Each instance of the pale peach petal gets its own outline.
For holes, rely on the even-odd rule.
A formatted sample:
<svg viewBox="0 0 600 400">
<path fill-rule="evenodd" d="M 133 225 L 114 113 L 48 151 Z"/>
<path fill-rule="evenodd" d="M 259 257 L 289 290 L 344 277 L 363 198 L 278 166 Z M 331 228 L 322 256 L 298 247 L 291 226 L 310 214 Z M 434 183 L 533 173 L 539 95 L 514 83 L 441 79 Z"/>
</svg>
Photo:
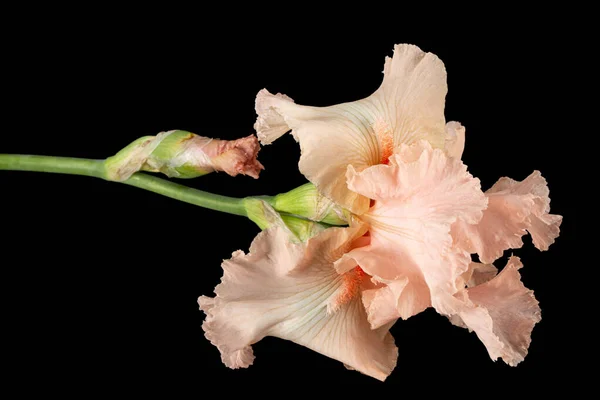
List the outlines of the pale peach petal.
<svg viewBox="0 0 600 400">
<path fill-rule="evenodd" d="M 284 118 L 284 115 L 278 111 L 277 104 L 282 104 L 274 99 L 280 99 L 285 105 L 285 102 L 294 102 L 291 98 L 283 94 L 279 93 L 275 95 L 270 94 L 265 88 L 258 93 L 256 98 L 255 105 L 257 116 L 257 120 L 254 126 L 257 133 L 258 138 L 263 145 L 270 144 L 277 139 L 290 130 Z"/>
<path fill-rule="evenodd" d="M 541 320 L 541 311 L 532 291 L 526 288 L 522 283 L 518 269 L 523 266 L 518 257 L 513 256 L 509 260 L 505 268 L 494 278 L 484 283 L 464 290 L 466 297 L 471 304 L 458 314 L 466 327 L 475 332 L 486 347 L 491 358 L 495 360 L 500 357 L 511 366 L 515 366 L 526 357 L 531 340 L 531 333 L 535 324 Z"/>
<path fill-rule="evenodd" d="M 522 237 L 528 231 L 532 234 L 534 245 L 541 250 L 546 250 L 559 234 L 559 228 L 562 221 L 562 216 L 548 214 L 550 201 L 548 188 L 545 180 L 538 171 L 534 171 L 531 175 L 520 183 L 509 178 L 502 178 L 485 193 L 488 200 L 488 205 L 479 224 L 470 225 L 458 220 L 452 228 L 452 234 L 457 245 L 471 253 L 477 253 L 483 263 L 490 263 L 502 256 L 503 252 L 508 249 L 520 248 L 523 244 Z"/>
<path fill-rule="evenodd" d="M 354 228 L 330 228 L 304 243 L 292 243 L 283 228 L 275 227 L 262 232 L 253 242 L 249 254 L 234 253 L 233 258 L 223 263 L 224 275 L 221 283 L 215 288 L 216 298 L 210 299 L 203 296 L 199 300 L 200 306 L 208 314 L 203 327 L 209 340 L 219 348 L 224 363 L 231 368 L 248 367 L 253 361 L 251 345 L 266 336 L 274 336 L 295 342 L 342 362 L 367 375 L 383 380 L 390 374 L 396 363 L 397 349 L 387 327 L 371 331 L 360 296 L 361 281 L 365 275 L 359 270 L 354 270 L 342 275 L 338 274 L 333 267 L 333 262 L 348 250 L 358 231 Z"/>
<path fill-rule="evenodd" d="M 447 123 L 446 126 L 445 151 L 450 157 L 454 157 L 460 159 L 464 150 L 465 144 L 465 128 L 458 122 L 453 121 Z"/>
<path fill-rule="evenodd" d="M 530 215 L 530 224 L 527 229 L 531 236 L 534 246 L 540 250 L 544 251 L 548 250 L 550 245 L 554 243 L 555 239 L 560 235 L 560 226 L 562 222 L 562 216 L 553 214 L 544 214 L 539 216 L 534 215 Z"/>
<path fill-rule="evenodd" d="M 452 235 L 457 245 L 472 253 L 477 253 L 481 261 L 485 263 L 490 263 L 502 256 L 504 250 L 512 248 L 519 248 L 524 244 L 521 238 L 526 232 L 526 224 L 527 214 L 522 210 L 530 210 L 534 204 L 531 196 L 488 196 L 488 206 L 480 223 L 476 225 L 472 224 L 466 224 L 460 221 L 452 226 Z"/>
<path fill-rule="evenodd" d="M 487 264 L 472 262 L 469 266 L 467 271 L 466 271 L 461 275 L 462 283 L 456 285 L 460 286 L 464 286 L 471 287 L 479 285 L 486 282 L 490 280 L 496 276 L 498 272 L 497 268 L 491 264 Z"/>
<path fill-rule="evenodd" d="M 460 287 L 456 287 L 457 278 L 469 267 L 470 256 L 462 250 L 453 248 L 450 227 L 458 219 L 473 224 L 479 220 L 486 205 L 486 199 L 480 188 L 479 180 L 472 177 L 459 159 L 447 156 L 441 149 L 433 149 L 429 143 L 422 141 L 411 146 L 402 145 L 397 153 L 390 158 L 390 164 L 374 166 L 358 173 L 351 168 L 348 175 L 348 185 L 352 190 L 376 200 L 371 209 L 359 218 L 369 225 L 371 243 L 367 246 L 351 250 L 339 263 L 337 267 L 352 265 L 346 260 L 353 259 L 366 272 L 379 281 L 388 284 L 387 289 L 381 289 L 380 299 L 395 297 L 396 308 L 401 318 L 407 318 L 432 305 L 440 312 L 451 314 L 456 303 L 452 296 Z M 371 309 L 381 308 L 373 295 L 373 301 L 367 303 Z M 371 321 L 385 322 L 386 318 L 369 314 Z M 389 281 L 406 281 L 406 283 L 389 287 Z M 383 314 L 392 315 L 386 310 Z"/>
<path fill-rule="evenodd" d="M 406 277 L 391 281 L 383 287 L 366 290 L 363 291 L 362 296 L 363 304 L 367 312 L 368 320 L 373 330 L 400 318 L 407 318 L 428 308 L 431 304 L 428 300 L 427 296 L 419 296 L 418 291 L 429 292 L 428 286 L 422 284 L 422 280 L 417 281 L 422 285 L 420 286 L 413 284 L 408 286 L 410 278 Z M 423 304 L 414 304 L 419 301 Z"/>
<path fill-rule="evenodd" d="M 348 190 L 344 176 L 348 165 L 352 164 L 361 169 L 379 162 L 379 152 L 377 141 L 363 125 L 349 123 L 344 115 L 345 111 L 336 106 L 323 108 L 302 106 L 296 105 L 290 100 L 270 94 L 267 90 L 261 90 L 257 96 L 257 113 L 262 109 L 268 109 L 271 113 L 276 111 L 285 117 L 286 124 L 291 128 L 295 138 L 300 141 L 301 155 L 299 166 L 300 170 L 310 181 L 316 185 L 319 191 L 345 208 L 357 213 L 361 213 L 368 208 L 369 200 Z M 263 144 L 268 143 L 269 132 L 275 131 L 280 132 L 277 127 L 262 128 L 258 121 L 255 127 L 257 133 Z"/>
<path fill-rule="evenodd" d="M 532 195 L 533 197 L 534 205 L 528 217 L 528 221 L 527 231 L 531 234 L 534 245 L 540 250 L 547 250 L 559 235 L 560 231 L 559 227 L 562 221 L 562 216 L 550 214 L 550 206 L 549 189 L 546 181 L 539 171 L 534 171 L 531 175 L 521 182 L 505 177 L 500 179 L 488 192 L 491 193 L 503 194 L 510 193 L 523 196 Z"/>
<path fill-rule="evenodd" d="M 408 144 L 424 139 L 430 141 L 434 147 L 444 148 L 446 144 L 446 133 L 444 113 L 444 103 L 447 90 L 445 69 L 443 63 L 434 54 L 422 52 L 417 46 L 403 44 L 395 46 L 393 58 L 386 58 L 383 82 L 372 95 L 362 100 L 325 107 L 313 107 L 297 105 L 289 98 L 279 94 L 274 96 L 264 89 L 259 92 L 256 101 L 257 120 L 255 127 L 262 144 L 270 143 L 289 129 L 301 146 L 300 170 L 325 195 L 356 214 L 364 213 L 369 207 L 369 199 L 347 190 L 345 176 L 348 164 L 360 171 L 369 166 L 385 162 L 399 144 Z"/>
<path fill-rule="evenodd" d="M 371 103 L 376 108 L 382 108 L 384 113 L 382 119 L 392 128 L 395 147 L 401 143 L 410 144 L 425 139 L 431 143 L 434 147 L 443 148 L 445 140 L 445 119 L 444 115 L 445 97 L 447 93 L 446 72 L 443 62 L 434 54 L 423 52 L 418 46 L 402 44 L 394 46 L 394 53 L 392 58 L 386 57 L 384 68 L 384 79 L 378 90 L 370 97 L 364 100 Z"/>
<path fill-rule="evenodd" d="M 471 262 L 468 267 L 468 268 L 461 276 L 457 278 L 456 285 L 457 288 L 472 287 L 482 284 L 494 278 L 498 272 L 497 268 L 491 264 L 484 264 L 475 262 Z M 462 305 L 459 305 L 454 314 L 445 314 L 452 324 L 464 328 L 469 328 L 462 320 L 459 315 L 460 310 L 462 310 Z M 462 300 L 468 302 L 466 296 L 462 296 Z M 461 294 L 455 297 L 461 298 Z M 456 306 L 455 300 L 452 305 Z"/>
</svg>

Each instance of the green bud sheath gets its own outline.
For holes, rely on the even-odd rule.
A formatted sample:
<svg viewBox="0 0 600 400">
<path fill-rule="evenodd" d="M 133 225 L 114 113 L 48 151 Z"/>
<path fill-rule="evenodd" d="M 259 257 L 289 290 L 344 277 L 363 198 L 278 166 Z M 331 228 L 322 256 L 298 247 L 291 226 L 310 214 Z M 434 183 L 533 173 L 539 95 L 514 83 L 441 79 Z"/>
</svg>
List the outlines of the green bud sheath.
<svg viewBox="0 0 600 400">
<path fill-rule="evenodd" d="M 330 226 L 320 223 L 303 219 L 288 215 L 281 215 L 281 218 L 285 224 L 289 229 L 299 240 L 303 242 L 307 240 L 321 232 Z"/>
<path fill-rule="evenodd" d="M 261 230 L 267 229 L 273 226 L 279 226 L 285 228 L 289 233 L 292 239 L 300 241 L 305 241 L 327 228 L 327 225 L 289 215 L 281 215 L 276 211 L 265 201 L 261 199 L 248 197 L 244 199 L 243 202 L 248 218 L 257 224 Z"/>
<path fill-rule="evenodd" d="M 155 136 L 145 136 L 136 140 L 121 150 L 115 155 L 106 159 L 104 163 L 106 173 L 105 173 L 107 180 L 123 182 L 136 172 L 139 171 L 149 155 L 155 149 Z"/>
<path fill-rule="evenodd" d="M 308 183 L 285 193 L 279 194 L 270 199 L 269 203 L 278 211 L 300 216 L 314 221 L 321 222 L 332 225 L 347 225 L 348 223 L 345 216 L 347 212 L 335 203 L 319 193 L 316 187 L 312 183 Z"/>
<path fill-rule="evenodd" d="M 142 169 L 151 172 L 160 172 L 170 177 L 185 178 L 195 178 L 209 173 L 215 170 L 211 165 L 210 157 L 200 150 L 202 143 L 209 143 L 212 139 L 208 138 L 204 138 L 189 132 L 180 130 L 174 130 L 164 137 L 148 158 Z M 198 144 L 199 149 L 194 148 Z"/>
</svg>

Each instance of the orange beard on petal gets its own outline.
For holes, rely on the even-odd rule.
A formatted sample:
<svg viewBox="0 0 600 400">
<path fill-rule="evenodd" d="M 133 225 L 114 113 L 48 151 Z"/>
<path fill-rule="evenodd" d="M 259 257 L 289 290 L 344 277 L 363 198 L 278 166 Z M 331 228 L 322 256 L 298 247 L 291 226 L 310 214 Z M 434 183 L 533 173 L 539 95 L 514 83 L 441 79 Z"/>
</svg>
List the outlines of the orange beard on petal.
<svg viewBox="0 0 600 400">
<path fill-rule="evenodd" d="M 393 153 L 393 139 L 391 135 L 391 134 L 384 136 L 381 140 L 382 151 L 381 164 L 386 164 L 386 166 L 389 162 L 389 158 Z"/>
<path fill-rule="evenodd" d="M 381 120 L 377 120 L 373 126 L 373 129 L 378 140 L 380 152 L 380 164 L 389 164 L 389 158 L 393 153 L 393 149 L 394 145 L 393 140 L 393 133 L 389 126 L 386 122 Z"/>
<path fill-rule="evenodd" d="M 367 275 L 358 265 L 355 268 L 343 274 L 341 278 L 342 280 L 342 284 L 338 293 L 328 306 L 328 312 L 336 312 L 340 307 L 349 302 L 356 296 L 359 294 L 363 281 Z"/>
</svg>

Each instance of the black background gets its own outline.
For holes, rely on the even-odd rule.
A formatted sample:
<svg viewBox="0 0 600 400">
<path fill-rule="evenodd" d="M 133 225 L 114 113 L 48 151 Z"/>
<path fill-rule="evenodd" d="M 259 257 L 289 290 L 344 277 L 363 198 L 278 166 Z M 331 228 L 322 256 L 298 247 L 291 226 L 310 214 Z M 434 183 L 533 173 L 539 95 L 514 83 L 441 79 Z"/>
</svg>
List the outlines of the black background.
<svg viewBox="0 0 600 400">
<path fill-rule="evenodd" d="M 568 177 L 570 151 L 562 137 L 560 94 L 566 85 L 557 51 L 562 44 L 544 27 L 513 20 L 500 36 L 474 29 L 461 36 L 452 34 L 451 24 L 425 39 L 425 28 L 360 29 L 360 16 L 327 30 L 328 19 L 313 18 L 287 27 L 277 20 L 233 24 L 225 14 L 183 13 L 176 18 L 135 14 L 79 12 L 74 19 L 54 9 L 51 19 L 41 9 L 32 14 L 15 14 L 10 28 L 3 27 L 2 124 L 0 152 L 96 158 L 112 155 L 137 137 L 180 128 L 206 136 L 233 139 L 253 133 L 255 94 L 262 88 L 287 94 L 298 103 L 321 106 L 360 99 L 372 93 L 381 82 L 384 56 L 391 56 L 394 43 L 412 43 L 441 57 L 448 72 L 447 120 L 458 120 L 466 127 L 467 139 L 463 160 L 486 189 L 503 175 L 520 180 L 538 168 L 549 182 L 553 213 L 564 215 L 561 236 L 548 252 L 538 252 L 526 236 L 524 248 L 513 251 L 524 261 L 523 280 L 540 301 L 543 319 L 535 328 L 528 357 L 516 369 L 492 360 L 474 333 L 455 327 L 431 309 L 391 328 L 400 352 L 397 368 L 384 384 L 346 369 L 338 362 L 281 339 L 267 338 L 254 345 L 256 363 L 247 370 L 229 370 L 222 365 L 218 351 L 204 337 L 201 327 L 204 316 L 195 302 L 199 295 L 210 295 L 221 276 L 220 262 L 237 249 L 247 250 L 258 229 L 247 219 L 206 210 L 126 186 L 85 177 L 0 171 L 2 218 L 2 362 L 6 379 L 25 394 L 32 390 L 65 394 L 199 395 L 215 385 L 226 392 L 278 396 L 278 384 L 292 389 L 328 386 L 334 393 L 365 386 L 373 395 L 385 390 L 442 390 L 460 394 L 488 385 L 492 388 L 552 388 L 571 381 L 562 359 L 571 352 L 564 336 L 566 314 L 563 269 L 569 266 L 575 238 L 575 210 L 569 200 L 575 183 Z M 259 179 L 214 174 L 182 183 L 207 191 L 237 197 L 284 192 L 306 182 L 296 168 L 300 149 L 289 134 L 258 153 L 265 168 Z M 395 17 L 385 15 L 381 24 L 389 25 Z"/>
</svg>

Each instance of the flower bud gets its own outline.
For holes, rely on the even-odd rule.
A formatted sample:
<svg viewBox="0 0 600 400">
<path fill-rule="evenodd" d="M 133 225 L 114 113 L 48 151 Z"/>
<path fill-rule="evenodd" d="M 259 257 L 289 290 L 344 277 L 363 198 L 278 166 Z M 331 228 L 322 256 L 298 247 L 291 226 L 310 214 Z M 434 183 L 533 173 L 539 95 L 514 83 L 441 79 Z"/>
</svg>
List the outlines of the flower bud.
<svg viewBox="0 0 600 400">
<path fill-rule="evenodd" d="M 249 175 L 256 179 L 260 171 L 264 168 L 256 158 L 260 148 L 257 139 L 254 135 L 231 141 L 204 137 L 185 131 L 175 130 L 161 133 L 154 137 L 149 136 L 138 139 L 115 155 L 105 161 L 107 176 L 109 180 L 123 181 L 127 179 L 134 173 L 140 170 L 163 173 L 169 177 L 192 178 L 204 175 L 214 171 L 223 171 L 232 176 L 239 174 Z"/>
<path fill-rule="evenodd" d="M 300 216 L 314 221 L 321 222 L 332 225 L 347 225 L 347 211 L 329 199 L 319 193 L 316 187 L 312 183 L 308 183 L 285 193 L 279 194 L 270 199 L 269 203 L 278 211 Z"/>
</svg>

